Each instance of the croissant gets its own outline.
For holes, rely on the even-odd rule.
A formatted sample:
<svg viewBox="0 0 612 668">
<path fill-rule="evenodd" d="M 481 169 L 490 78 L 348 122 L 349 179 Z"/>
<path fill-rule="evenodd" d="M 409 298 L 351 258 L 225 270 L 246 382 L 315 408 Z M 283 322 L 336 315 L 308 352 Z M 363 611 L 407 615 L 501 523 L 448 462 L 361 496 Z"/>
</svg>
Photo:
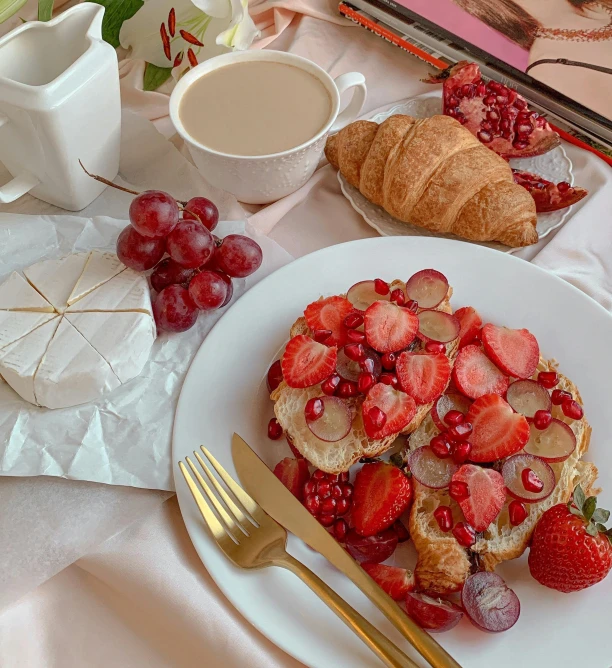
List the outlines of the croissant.
<svg viewBox="0 0 612 668">
<path fill-rule="evenodd" d="M 450 233 L 475 241 L 497 241 L 512 247 L 526 246 L 538 242 L 536 210 L 534 200 L 526 189 L 514 183 L 511 169 L 506 161 L 482 144 L 454 118 L 440 115 L 425 119 L 417 119 L 404 115 L 393 115 L 379 125 L 370 121 L 355 121 L 327 139 L 325 154 L 330 163 L 371 202 L 381 206 L 394 217 L 438 233 Z"/>
</svg>

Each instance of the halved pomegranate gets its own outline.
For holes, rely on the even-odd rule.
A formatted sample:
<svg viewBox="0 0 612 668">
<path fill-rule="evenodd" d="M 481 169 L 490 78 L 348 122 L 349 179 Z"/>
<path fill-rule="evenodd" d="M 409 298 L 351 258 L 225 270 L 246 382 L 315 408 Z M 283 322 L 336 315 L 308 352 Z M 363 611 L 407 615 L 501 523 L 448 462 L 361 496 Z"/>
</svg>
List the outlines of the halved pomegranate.
<svg viewBox="0 0 612 668">
<path fill-rule="evenodd" d="M 414 274 L 406 283 L 406 294 L 408 298 L 417 302 L 420 308 L 428 309 L 437 307 L 447 295 L 449 283 L 445 276 L 441 273 L 432 269 L 425 269 Z"/>
<path fill-rule="evenodd" d="M 457 393 L 448 393 L 440 396 L 432 408 L 431 413 L 433 421 L 438 428 L 443 431 L 452 426 L 444 421 L 446 414 L 451 410 L 459 411 L 465 416 L 472 402 L 469 398 Z"/>
<path fill-rule="evenodd" d="M 567 424 L 560 420 L 553 418 L 549 426 L 543 430 L 538 429 L 534 424 L 530 424 L 530 438 L 524 449 L 526 453 L 539 457 L 545 461 L 550 462 L 561 462 L 566 460 L 574 451 L 576 447 L 576 437 L 573 431 Z"/>
<path fill-rule="evenodd" d="M 517 380 L 509 385 L 506 395 L 506 399 L 508 403 L 516 412 L 521 414 L 528 418 L 533 418 L 535 414 L 538 410 L 543 410 L 550 411 L 552 404 L 550 395 L 544 387 L 535 381 L 528 379 L 524 380 Z"/>
<path fill-rule="evenodd" d="M 555 184 L 538 175 L 513 169 L 513 175 L 515 183 L 522 186 L 529 191 L 535 202 L 537 212 L 548 212 L 558 210 L 573 205 L 585 197 L 589 193 L 586 189 L 572 186 L 566 182 L 562 182 Z"/>
<path fill-rule="evenodd" d="M 536 156 L 547 152 L 560 144 L 559 136 L 542 116 L 530 109 L 527 100 L 512 89 L 495 81 L 486 82 L 482 80 L 478 65 L 464 60 L 425 80 L 428 83 L 443 83 L 443 113 L 457 119 L 484 144 L 504 158 Z"/>
<path fill-rule="evenodd" d="M 457 318 L 450 314 L 441 311 L 431 310 L 423 310 L 418 314 L 419 326 L 419 335 L 427 341 L 435 341 L 443 343 L 447 343 L 457 338 L 460 330 L 460 324 Z"/>
<path fill-rule="evenodd" d="M 450 458 L 440 459 L 429 446 L 424 446 L 416 449 L 411 454 L 408 461 L 410 470 L 415 479 L 420 483 L 427 487 L 435 489 L 440 489 L 448 487 L 451 481 L 453 475 L 460 467 Z"/>
<path fill-rule="evenodd" d="M 526 503 L 533 503 L 541 501 L 549 496 L 555 488 L 556 482 L 555 474 L 549 464 L 539 457 L 529 454 L 521 453 L 510 457 L 503 463 L 502 474 L 508 493 L 515 498 Z M 530 476 L 535 475 L 542 485 L 539 491 L 531 491 L 525 487 L 524 474 L 526 470 L 531 472 Z"/>
<path fill-rule="evenodd" d="M 307 414 L 306 419 L 307 426 L 313 434 L 322 441 L 331 442 L 335 442 L 340 440 L 346 436 L 350 431 L 352 423 L 352 418 L 350 410 L 344 402 L 339 398 L 331 396 L 322 395 L 319 399 L 323 405 L 323 411 L 315 419 L 314 415 Z"/>
<path fill-rule="evenodd" d="M 350 287 L 346 296 L 349 301 L 355 308 L 364 311 L 375 301 L 390 301 L 390 293 L 382 294 L 376 291 L 375 280 L 365 280 L 357 283 Z"/>
</svg>

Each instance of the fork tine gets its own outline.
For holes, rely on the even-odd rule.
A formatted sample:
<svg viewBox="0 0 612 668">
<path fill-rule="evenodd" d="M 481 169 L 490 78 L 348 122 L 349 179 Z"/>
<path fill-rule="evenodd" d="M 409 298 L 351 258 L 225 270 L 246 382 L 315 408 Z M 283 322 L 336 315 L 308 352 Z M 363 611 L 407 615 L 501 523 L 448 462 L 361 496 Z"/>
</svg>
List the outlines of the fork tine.
<svg viewBox="0 0 612 668">
<path fill-rule="evenodd" d="M 251 516 L 255 518 L 257 514 L 263 513 L 257 503 L 235 482 L 220 464 L 209 451 L 205 446 L 199 446 L 202 451 L 230 490 Z"/>
<path fill-rule="evenodd" d="M 208 505 L 196 483 L 182 461 L 179 461 L 179 467 L 205 522 L 216 540 L 219 542 L 227 539 L 227 535 L 223 527 Z"/>
<path fill-rule="evenodd" d="M 194 454 L 210 481 L 225 504 L 238 521 L 239 528 L 247 535 L 249 534 L 242 525 L 242 523 L 246 523 L 248 528 L 248 523 L 251 522 L 253 527 L 257 528 L 253 520 L 247 517 L 237 505 L 233 501 L 223 488 L 216 478 L 212 473 L 206 463 L 196 450 Z"/>
<path fill-rule="evenodd" d="M 214 494 L 194 464 L 189 457 L 185 457 L 186 461 L 194 474 L 209 500 L 225 524 L 225 528 L 229 536 L 237 543 L 240 543 L 234 533 L 236 527 L 236 523 L 230 516 L 219 502 Z"/>
</svg>

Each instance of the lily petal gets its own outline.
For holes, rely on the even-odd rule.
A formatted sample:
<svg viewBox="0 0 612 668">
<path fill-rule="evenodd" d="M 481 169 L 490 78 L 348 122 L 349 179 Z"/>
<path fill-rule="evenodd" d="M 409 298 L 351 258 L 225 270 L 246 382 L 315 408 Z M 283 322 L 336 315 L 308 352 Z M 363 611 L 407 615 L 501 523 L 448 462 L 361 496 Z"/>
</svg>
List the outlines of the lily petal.
<svg viewBox="0 0 612 668">
<path fill-rule="evenodd" d="M 196 7 L 206 14 L 216 18 L 224 18 L 229 16 L 232 11 L 232 0 L 191 0 Z"/>
<path fill-rule="evenodd" d="M 234 50 L 247 50 L 256 37 L 260 36 L 260 32 L 257 28 L 248 11 L 248 0 L 231 0 L 232 4 L 232 21 L 228 29 L 220 33 L 217 37 L 217 44 L 225 46 Z"/>
</svg>

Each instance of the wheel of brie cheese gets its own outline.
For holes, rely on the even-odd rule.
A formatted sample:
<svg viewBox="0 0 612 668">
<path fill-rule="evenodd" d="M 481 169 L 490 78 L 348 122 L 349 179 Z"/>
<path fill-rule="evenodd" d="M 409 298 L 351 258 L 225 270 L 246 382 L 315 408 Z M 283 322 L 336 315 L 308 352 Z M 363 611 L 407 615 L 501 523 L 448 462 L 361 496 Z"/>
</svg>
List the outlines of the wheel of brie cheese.
<svg viewBox="0 0 612 668">
<path fill-rule="evenodd" d="M 144 276 L 124 266 L 114 254 L 95 250 L 39 262 L 25 269 L 23 275 L 14 271 L 0 287 L 0 375 L 24 399 L 33 404 L 50 408 L 64 408 L 89 402 L 115 389 L 140 374 L 149 356 L 156 334 L 148 284 Z"/>
</svg>

